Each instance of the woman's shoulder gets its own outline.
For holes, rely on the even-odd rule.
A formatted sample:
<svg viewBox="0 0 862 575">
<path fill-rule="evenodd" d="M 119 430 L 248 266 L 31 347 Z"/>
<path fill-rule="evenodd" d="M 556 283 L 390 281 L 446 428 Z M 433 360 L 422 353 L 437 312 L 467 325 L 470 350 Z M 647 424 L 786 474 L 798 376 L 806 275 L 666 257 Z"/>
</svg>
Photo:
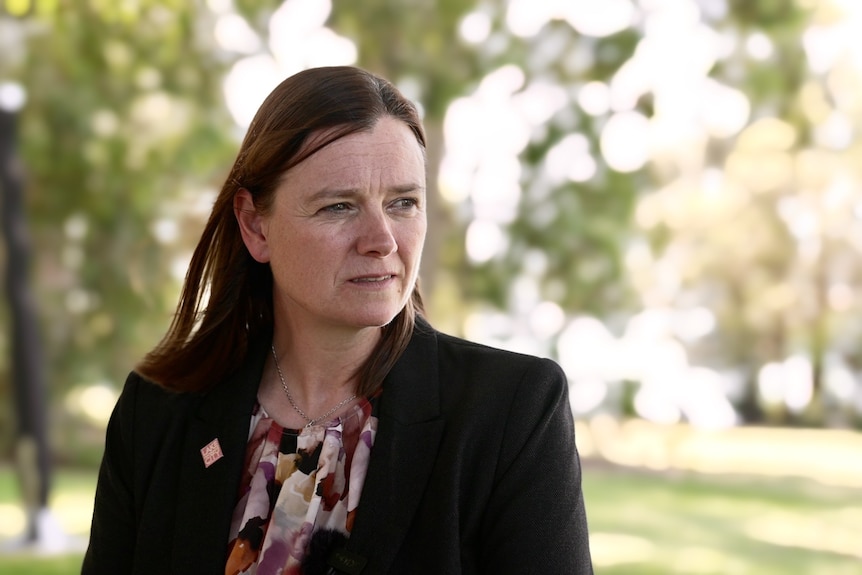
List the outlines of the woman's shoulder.
<svg viewBox="0 0 862 575">
<path fill-rule="evenodd" d="M 133 370 L 127 376 L 115 408 L 115 415 L 124 419 L 136 421 L 137 426 L 145 423 L 147 427 L 159 428 L 166 421 L 174 418 L 191 408 L 198 400 L 199 394 L 173 391 L 150 380 Z"/>
<path fill-rule="evenodd" d="M 455 425 L 462 425 L 472 433 L 498 435 L 505 428 L 511 433 L 525 433 L 557 414 L 570 412 L 568 380 L 562 368 L 552 359 L 500 348 L 439 332 L 435 334 L 437 342 L 438 376 L 442 409 L 447 419 Z M 562 433 L 569 433 L 568 427 L 562 426 Z M 518 415 L 514 420 L 509 416 L 516 411 Z"/>
<path fill-rule="evenodd" d="M 127 376 L 122 391 L 121 396 L 134 396 L 135 401 L 143 401 L 170 404 L 181 404 L 189 401 L 199 394 L 188 392 L 183 392 L 172 390 L 149 379 L 141 374 L 137 370 L 132 370 Z"/>
<path fill-rule="evenodd" d="M 557 362 L 549 358 L 499 348 L 437 331 L 437 355 L 440 379 L 443 386 L 453 391 L 458 388 L 464 390 L 471 389 L 472 393 L 491 394 L 500 398 L 517 395 L 526 391 L 531 397 L 567 395 L 568 385 L 566 376 Z"/>
<path fill-rule="evenodd" d="M 516 371 L 523 370 L 535 370 L 542 372 L 561 374 L 562 370 L 556 362 L 552 359 L 492 346 L 441 332 L 437 332 L 438 352 L 441 356 L 455 362 L 471 364 L 492 365 L 503 369 Z"/>
</svg>

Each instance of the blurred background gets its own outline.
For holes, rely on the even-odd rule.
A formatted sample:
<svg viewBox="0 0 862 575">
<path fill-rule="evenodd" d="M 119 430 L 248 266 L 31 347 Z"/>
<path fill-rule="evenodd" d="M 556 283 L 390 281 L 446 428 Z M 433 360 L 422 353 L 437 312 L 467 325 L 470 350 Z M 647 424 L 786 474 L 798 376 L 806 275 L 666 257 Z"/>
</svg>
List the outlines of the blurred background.
<svg viewBox="0 0 862 575">
<path fill-rule="evenodd" d="M 158 341 L 170 321 L 190 254 L 251 117 L 265 96 L 281 79 L 311 65 L 356 64 L 387 77 L 420 106 L 429 136 L 429 235 L 421 273 L 430 319 L 440 329 L 488 344 L 555 358 L 568 374 L 596 569 L 600 573 L 860 573 L 862 550 L 862 46 L 862 2 L 850 0 L 0 0 L 0 183 L 6 304 L 0 315 L 0 573 L 77 573 L 85 545 L 106 422 L 129 369 Z"/>
</svg>

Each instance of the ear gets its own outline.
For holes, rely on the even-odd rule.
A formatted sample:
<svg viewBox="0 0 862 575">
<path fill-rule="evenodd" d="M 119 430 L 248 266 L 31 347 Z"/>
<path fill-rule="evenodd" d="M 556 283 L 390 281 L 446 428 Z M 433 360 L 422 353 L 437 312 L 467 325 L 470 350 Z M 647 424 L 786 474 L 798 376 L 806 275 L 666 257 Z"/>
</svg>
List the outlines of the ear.
<svg viewBox="0 0 862 575">
<path fill-rule="evenodd" d="M 260 263 L 266 263 L 270 261 L 270 251 L 264 229 L 264 217 L 255 206 L 250 192 L 242 187 L 234 196 L 234 211 L 243 241 L 252 257 Z"/>
</svg>

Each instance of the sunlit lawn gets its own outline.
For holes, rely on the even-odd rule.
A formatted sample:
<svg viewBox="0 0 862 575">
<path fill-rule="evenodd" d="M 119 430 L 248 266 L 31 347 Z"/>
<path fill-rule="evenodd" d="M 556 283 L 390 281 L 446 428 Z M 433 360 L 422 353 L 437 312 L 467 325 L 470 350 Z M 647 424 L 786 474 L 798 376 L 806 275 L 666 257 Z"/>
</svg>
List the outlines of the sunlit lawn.
<svg viewBox="0 0 862 575">
<path fill-rule="evenodd" d="M 659 475 L 652 473 L 589 468 L 585 470 L 584 489 L 591 532 L 591 545 L 597 572 L 604 574 L 768 574 L 833 575 L 862 573 L 862 490 L 821 486 L 809 480 L 725 477 L 672 473 Z"/>
<path fill-rule="evenodd" d="M 592 537 L 591 545 L 597 573 L 610 575 L 669 574 L 762 574 L 837 575 L 862 573 L 862 490 L 821 486 L 811 481 L 711 476 L 673 473 L 661 474 L 621 470 L 588 463 L 585 469 L 584 489 Z M 86 536 L 92 505 L 95 472 L 61 471 L 57 477 L 53 508 L 59 522 L 80 543 Z M 81 551 L 57 557 L 18 553 L 0 554 L 0 574 L 72 574 L 80 571 Z M 23 517 L 17 504 L 18 488 L 10 469 L 0 467 L 0 543 L 8 541 L 22 525 Z"/>
<path fill-rule="evenodd" d="M 0 575 L 63 575 L 80 573 L 81 561 L 90 521 L 95 480 L 95 471 L 83 470 L 61 470 L 55 478 L 52 500 L 52 511 L 57 521 L 68 535 L 70 547 L 76 550 L 67 554 L 46 556 L 31 552 L 19 551 L 11 552 L 7 548 L 11 541 L 19 536 L 24 526 L 24 514 L 19 504 L 20 488 L 10 466 L 0 466 Z"/>
</svg>

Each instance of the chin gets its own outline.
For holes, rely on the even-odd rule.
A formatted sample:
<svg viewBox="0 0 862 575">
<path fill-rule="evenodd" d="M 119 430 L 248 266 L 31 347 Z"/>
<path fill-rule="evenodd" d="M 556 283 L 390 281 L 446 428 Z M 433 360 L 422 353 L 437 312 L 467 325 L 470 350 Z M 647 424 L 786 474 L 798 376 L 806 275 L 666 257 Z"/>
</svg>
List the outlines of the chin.
<svg viewBox="0 0 862 575">
<path fill-rule="evenodd" d="M 403 307 L 395 311 L 388 311 L 384 312 L 363 314 L 361 317 L 355 318 L 354 325 L 361 328 L 372 327 L 376 327 L 380 328 L 384 327 L 393 321 L 398 314 L 403 308 Z"/>
</svg>

